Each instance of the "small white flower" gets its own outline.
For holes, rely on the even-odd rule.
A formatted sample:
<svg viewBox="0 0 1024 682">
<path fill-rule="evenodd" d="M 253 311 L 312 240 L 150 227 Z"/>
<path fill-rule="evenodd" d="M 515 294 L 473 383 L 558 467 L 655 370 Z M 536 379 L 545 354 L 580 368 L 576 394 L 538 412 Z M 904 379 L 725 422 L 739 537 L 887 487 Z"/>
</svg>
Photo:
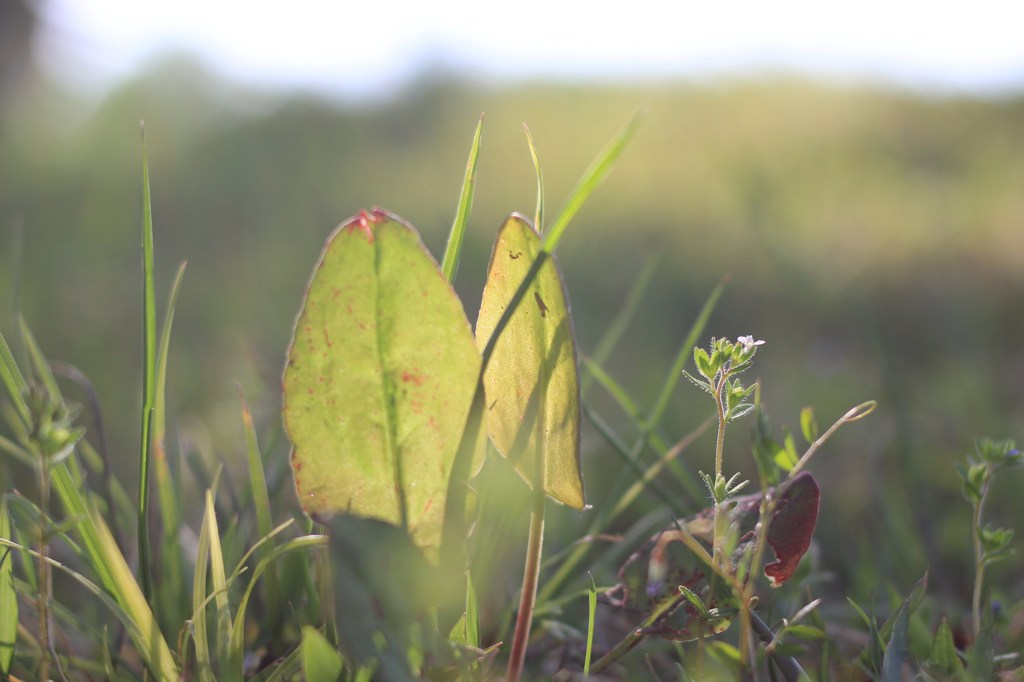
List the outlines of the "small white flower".
<svg viewBox="0 0 1024 682">
<path fill-rule="evenodd" d="M 765 340 L 755 340 L 752 335 L 748 335 L 744 336 L 737 337 L 737 342 L 743 345 L 745 353 L 750 352 L 757 346 L 765 344 Z"/>
</svg>

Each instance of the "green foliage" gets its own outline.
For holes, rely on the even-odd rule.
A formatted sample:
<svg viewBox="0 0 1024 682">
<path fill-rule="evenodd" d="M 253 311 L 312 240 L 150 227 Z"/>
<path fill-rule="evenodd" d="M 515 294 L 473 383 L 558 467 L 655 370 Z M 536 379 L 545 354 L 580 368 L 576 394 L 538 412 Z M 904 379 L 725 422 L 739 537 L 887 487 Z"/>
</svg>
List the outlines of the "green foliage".
<svg viewBox="0 0 1024 682">
<path fill-rule="evenodd" d="M 326 495 L 360 481 L 319 507 L 301 496 L 314 521 L 295 506 L 281 436 L 273 426 L 261 428 L 265 395 L 242 403 L 241 457 L 184 454 L 203 490 L 202 504 L 188 505 L 188 480 L 176 470 L 175 451 L 190 451 L 198 429 L 167 427 L 174 401 L 166 399 L 170 327 L 182 271 L 171 287 L 162 336 L 156 338 L 153 244 L 144 233 L 143 304 L 144 355 L 141 469 L 151 465 L 160 498 L 160 514 L 146 513 L 146 473 L 135 510 L 89 416 L 62 395 L 56 374 L 25 324 L 14 351 L 0 335 L 0 370 L 4 498 L 0 505 L 0 671 L 24 679 L 59 671 L 68 678 L 242 680 L 492 679 L 509 650 L 520 646 L 527 678 L 597 674 L 633 679 L 645 674 L 700 679 L 751 675 L 787 679 L 835 679 L 856 670 L 876 679 L 989 679 L 1020 664 L 1018 639 L 991 602 L 1016 598 L 984 569 L 1012 556 L 1013 529 L 991 526 L 985 517 L 996 482 L 1023 458 L 1012 441 L 980 440 L 959 470 L 963 494 L 971 507 L 975 560 L 974 637 L 953 638 L 966 629 L 967 609 L 933 597 L 924 578 L 904 600 L 896 578 L 873 583 L 892 594 L 881 603 L 857 593 L 847 604 L 814 598 L 827 572 L 841 566 L 830 549 L 841 542 L 859 551 L 857 528 L 812 540 L 819 503 L 834 511 L 838 496 L 803 469 L 837 429 L 875 410 L 873 401 L 853 407 L 822 432 L 810 407 L 799 413 L 799 432 L 810 446 L 801 454 L 787 426 L 778 439 L 759 405 L 758 384 L 739 381 L 761 343 L 748 336 L 695 349 L 723 289 L 714 289 L 647 401 L 609 359 L 640 306 L 658 305 L 636 292 L 588 361 L 579 369 L 567 297 L 552 254 L 567 225 L 633 135 L 635 120 L 591 167 L 542 238 L 524 218 L 510 218 L 499 233 L 477 328 L 476 351 L 460 301 L 450 287 L 462 254 L 474 192 L 481 128 L 477 128 L 442 269 L 437 266 L 413 230 L 388 213 L 365 214 L 344 224 L 327 245 L 300 312 L 285 377 L 286 412 L 300 494 L 318 486 Z M 535 487 L 526 575 L 515 620 L 511 583 L 487 569 L 487 560 L 502 565 L 526 500 L 515 469 Z M 739 498 L 743 475 L 723 473 L 725 427 L 756 410 L 752 446 L 761 490 Z M 713 398 L 715 415 L 701 427 L 679 423 L 673 391 L 690 356 L 697 369 L 689 378 Z M 700 435 L 717 420 L 715 476 L 695 472 Z M 482 424 L 495 419 L 504 402 L 513 403 L 490 436 L 513 465 L 495 457 L 480 469 Z M 565 503 L 547 517 L 560 542 L 546 564 L 540 561 L 545 492 Z M 890 550 L 875 538 L 853 567 L 884 566 Z M 127 509 L 140 514 L 136 546 L 112 522 Z M 878 470 L 876 515 L 884 519 L 890 483 L 879 462 L 868 460 Z M 536 148 L 530 140 L 538 184 L 536 224 L 543 227 L 544 195 Z M 147 543 L 152 531 L 154 552 L 133 572 L 128 557 Z M 19 620 L 49 624 L 47 636 L 18 633 Z M 580 413 L 596 431 L 581 460 Z M 584 465 L 595 509 L 582 514 Z M 414 393 L 425 374 L 438 367 L 429 393 Z M 524 254 L 503 270 L 493 263 L 518 249 Z M 579 374 L 601 392 L 579 397 Z M 418 436 L 443 421 L 445 437 Z M 852 470 L 865 460 L 857 452 L 842 461 Z M 321 389 L 327 378 L 345 385 L 332 394 Z M 177 541 L 195 536 L 193 559 Z M 55 651 L 46 641 L 68 642 L 71 652 Z M 457 550 L 436 557 L 441 538 Z M 143 229 L 153 228 L 147 197 Z M 621 458 L 618 472 L 602 455 Z M 152 572 L 153 596 L 142 586 Z M 447 614 L 463 616 L 453 630 Z M 518 388 L 524 400 L 504 400 Z"/>
</svg>

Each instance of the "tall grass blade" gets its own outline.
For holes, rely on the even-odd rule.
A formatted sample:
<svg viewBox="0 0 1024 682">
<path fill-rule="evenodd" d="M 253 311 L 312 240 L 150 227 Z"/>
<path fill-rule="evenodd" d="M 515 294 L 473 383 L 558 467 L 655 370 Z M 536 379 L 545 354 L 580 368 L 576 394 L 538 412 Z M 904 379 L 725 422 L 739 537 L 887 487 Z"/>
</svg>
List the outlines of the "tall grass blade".
<svg viewBox="0 0 1024 682">
<path fill-rule="evenodd" d="M 542 247 L 548 254 L 553 252 L 568 225 L 593 192 L 607 176 L 623 151 L 636 132 L 642 119 L 642 112 L 638 111 L 627 124 L 612 140 L 584 173 L 580 180 L 571 192 L 565 206 L 553 222 L 549 231 L 545 234 Z"/>
<path fill-rule="evenodd" d="M 597 589 L 592 574 L 590 580 L 591 584 L 588 590 L 588 626 L 583 674 L 584 678 L 588 677 L 591 663 L 595 625 L 595 621 L 597 598 Z"/>
<path fill-rule="evenodd" d="M 180 677 L 170 650 L 160 631 L 159 626 L 147 599 L 124 558 L 107 526 L 97 512 L 93 511 L 90 515 L 98 542 L 115 586 L 114 592 L 118 601 L 138 628 L 138 632 L 135 636 L 137 649 L 152 674 L 164 682 L 175 682 Z"/>
<path fill-rule="evenodd" d="M 275 543 L 271 536 L 272 528 L 272 520 L 270 504 L 262 458 L 250 409 L 244 395 L 240 391 L 243 421 L 247 447 L 252 499 L 256 514 L 258 536 L 266 541 L 261 543 L 256 555 L 258 560 L 266 558 L 274 551 Z M 271 635 L 274 651 L 284 643 L 280 641 L 280 629 L 282 610 L 282 591 L 276 566 L 270 564 L 267 569 L 267 574 L 264 581 L 264 591 L 269 620 L 267 628 Z M 255 574 L 249 581 L 255 582 Z M 239 614 L 243 613 L 240 606 Z"/>
<path fill-rule="evenodd" d="M 215 511 L 208 500 L 205 511 L 198 539 L 193 582 L 193 595 L 192 634 L 196 657 L 196 666 L 200 682 L 215 682 L 209 643 L 207 613 L 207 576 L 210 563 L 210 554 L 211 536 L 216 533 Z"/>
<path fill-rule="evenodd" d="M 28 429 L 31 423 L 31 415 L 24 395 L 27 389 L 27 383 L 19 368 L 3 335 L 0 332 L 0 379 L 3 383 L 7 391 L 9 399 L 22 423 L 22 427 Z"/>
<path fill-rule="evenodd" d="M 680 347 L 669 373 L 656 401 L 650 412 L 645 429 L 651 431 L 656 428 L 668 407 L 669 401 L 680 378 L 687 361 L 692 357 L 694 347 L 703 334 L 708 321 L 724 291 L 726 281 L 721 281 L 707 298 L 701 310 Z"/>
<path fill-rule="evenodd" d="M 180 505 L 176 485 L 167 460 L 166 427 L 166 387 L 168 358 L 171 332 L 178 294 L 185 270 L 186 264 L 182 262 L 173 281 L 164 315 L 157 353 L 151 447 L 153 470 L 162 528 L 159 565 L 160 569 L 160 579 L 156 589 L 157 593 L 158 615 L 166 631 L 170 632 L 179 627 L 187 615 L 182 599 L 186 594 L 183 559 L 178 537 L 181 521 Z"/>
<path fill-rule="evenodd" d="M 584 359 L 582 363 L 587 372 L 588 377 L 596 380 L 615 401 L 618 405 L 634 424 L 640 423 L 641 418 L 638 407 L 622 385 L 618 382 L 601 367 L 588 359 Z"/>
<path fill-rule="evenodd" d="M 658 263 L 657 255 L 648 258 L 634 280 L 623 304 L 599 341 L 594 351 L 589 357 L 590 365 L 598 367 L 602 367 L 630 325 L 640 304 L 649 287 Z M 593 379 L 588 371 L 581 377 L 581 393 L 585 395 Z"/>
<path fill-rule="evenodd" d="M 472 207 L 476 183 L 476 175 L 484 117 L 482 113 L 474 135 L 458 205 L 441 266 L 442 273 L 449 282 L 454 282 L 457 273 L 464 237 Z"/>
<path fill-rule="evenodd" d="M 10 548 L 1 548 L 0 553 L 0 677 L 5 679 L 9 673 L 15 650 L 18 627 L 18 603 L 13 581 L 13 559 Z M 0 538 L 11 538 L 11 528 L 6 495 L 0 498 Z"/>
<path fill-rule="evenodd" d="M 209 554 L 210 584 L 214 607 L 215 619 L 215 649 L 218 660 L 221 664 L 221 680 L 241 679 L 241 669 L 232 669 L 228 664 L 232 631 L 230 610 L 227 591 L 227 581 L 218 523 L 217 522 L 212 490 L 208 489 L 205 494 L 206 508 L 206 519 L 204 524 L 209 530 L 208 544 Z"/>
<path fill-rule="evenodd" d="M 230 658 L 230 666 L 232 670 L 241 670 L 244 661 L 245 617 L 247 606 L 258 579 L 265 573 L 269 576 L 276 560 L 281 557 L 296 550 L 327 546 L 327 537 L 323 535 L 309 535 L 293 539 L 273 548 L 262 556 L 256 564 L 251 576 L 247 587 L 237 607 L 232 630 Z"/>
<path fill-rule="evenodd" d="M 152 212 L 147 151 L 144 124 L 140 122 L 142 156 L 143 206 L 142 253 L 143 277 L 143 337 L 144 341 L 143 396 L 141 415 L 141 432 L 137 529 L 138 533 L 139 558 L 143 592 L 148 599 L 152 597 L 150 554 L 150 542 L 148 525 L 149 511 L 149 473 L 151 450 L 151 437 L 156 389 L 156 327 Z"/>
<path fill-rule="evenodd" d="M 50 398 L 55 402 L 60 401 L 61 393 L 54 375 L 44 355 L 26 321 L 22 316 L 18 320 L 22 338 L 31 363 L 34 377 L 46 390 Z"/>
</svg>

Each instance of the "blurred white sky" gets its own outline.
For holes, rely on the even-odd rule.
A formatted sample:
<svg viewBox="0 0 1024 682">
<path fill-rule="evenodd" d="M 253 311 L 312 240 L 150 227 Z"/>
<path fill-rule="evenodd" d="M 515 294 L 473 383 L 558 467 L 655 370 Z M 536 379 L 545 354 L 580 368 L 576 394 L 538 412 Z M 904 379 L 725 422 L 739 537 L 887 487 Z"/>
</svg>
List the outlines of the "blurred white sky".
<svg viewBox="0 0 1024 682">
<path fill-rule="evenodd" d="M 531 0 L 496 3 L 478 0 L 295 0 L 271 3 L 254 0 L 43 0 L 43 55 L 47 68 L 73 83 L 101 87 L 136 70 L 146 60 L 171 49 L 193 52 L 222 73 L 256 85 L 310 88 L 339 96 L 386 94 L 428 65 L 449 67 L 479 77 L 567 77 L 604 78 L 679 75 L 694 77 L 786 69 L 832 78 L 882 80 L 916 88 L 984 92 L 1024 88 L 1024 3 L 1019 0 L 861 0 L 840 3 L 823 0 L 735 0 L 722 2 L 683 0 L 628 0 L 599 9 L 597 1 Z"/>
</svg>

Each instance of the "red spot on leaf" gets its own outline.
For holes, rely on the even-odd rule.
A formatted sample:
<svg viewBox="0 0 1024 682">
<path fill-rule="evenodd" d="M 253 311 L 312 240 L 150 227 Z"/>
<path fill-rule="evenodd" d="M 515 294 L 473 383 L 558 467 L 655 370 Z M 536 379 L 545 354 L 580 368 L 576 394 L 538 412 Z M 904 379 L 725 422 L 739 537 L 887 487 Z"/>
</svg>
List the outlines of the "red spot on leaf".
<svg viewBox="0 0 1024 682">
<path fill-rule="evenodd" d="M 804 554 L 809 547 L 818 516 L 820 497 L 820 492 L 817 482 L 809 472 L 802 472 L 787 483 L 777 502 L 768 531 L 767 540 L 776 555 L 776 560 L 766 565 L 764 571 L 773 587 L 778 587 L 791 578 Z"/>
<path fill-rule="evenodd" d="M 347 228 L 351 231 L 360 230 L 371 245 L 374 241 L 373 225 L 386 219 L 386 215 L 378 209 L 373 209 L 370 213 L 362 209 L 357 216 L 351 220 Z"/>
<path fill-rule="evenodd" d="M 329 333 L 327 328 L 324 328 L 323 331 L 324 340 L 328 347 L 330 349 L 333 345 L 330 338 Z"/>
<path fill-rule="evenodd" d="M 408 371 L 403 371 L 402 376 L 402 381 L 407 383 L 412 382 L 417 386 L 421 386 L 423 384 L 424 378 L 423 376 L 414 374 Z"/>
<path fill-rule="evenodd" d="M 423 509 L 422 513 L 425 514 L 429 511 L 432 506 L 433 502 L 433 498 L 429 499 L 428 499 Z"/>
</svg>

